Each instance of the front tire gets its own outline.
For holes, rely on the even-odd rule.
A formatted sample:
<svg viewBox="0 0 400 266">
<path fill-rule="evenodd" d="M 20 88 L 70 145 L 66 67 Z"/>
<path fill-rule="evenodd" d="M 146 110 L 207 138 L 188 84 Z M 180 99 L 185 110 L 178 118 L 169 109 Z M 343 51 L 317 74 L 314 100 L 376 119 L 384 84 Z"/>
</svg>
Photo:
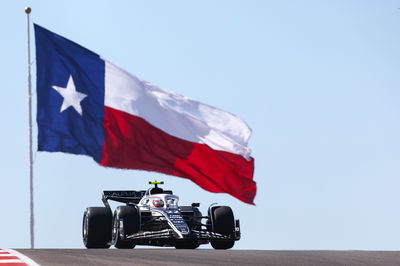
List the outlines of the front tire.
<svg viewBox="0 0 400 266">
<path fill-rule="evenodd" d="M 227 206 L 219 206 L 211 209 L 210 218 L 212 221 L 212 231 L 226 236 L 233 236 L 235 228 L 235 223 L 233 213 L 231 208 Z M 231 249 L 234 245 L 235 240 L 211 240 L 211 244 L 214 249 Z"/>
<path fill-rule="evenodd" d="M 126 240 L 121 238 L 120 233 L 121 226 L 121 222 L 123 223 L 124 235 L 126 236 L 131 235 L 139 231 L 140 223 L 140 218 L 139 213 L 136 207 L 127 205 L 129 206 L 121 206 L 117 207 L 114 213 L 113 224 L 113 228 L 112 241 L 115 247 L 119 249 L 131 249 L 135 247 L 135 242 L 132 240 Z"/>
<path fill-rule="evenodd" d="M 83 218 L 82 233 L 83 237 L 83 241 L 86 248 L 108 248 L 110 247 L 109 243 L 111 239 L 112 221 L 112 214 L 110 210 L 105 207 L 88 207 L 84 213 Z"/>
</svg>

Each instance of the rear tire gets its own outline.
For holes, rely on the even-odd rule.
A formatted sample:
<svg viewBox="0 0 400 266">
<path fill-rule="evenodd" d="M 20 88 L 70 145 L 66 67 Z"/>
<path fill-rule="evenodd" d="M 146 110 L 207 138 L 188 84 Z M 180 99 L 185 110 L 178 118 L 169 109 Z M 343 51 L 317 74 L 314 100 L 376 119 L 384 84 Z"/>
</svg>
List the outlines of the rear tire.
<svg viewBox="0 0 400 266">
<path fill-rule="evenodd" d="M 233 236 L 235 228 L 235 223 L 233 213 L 231 208 L 227 206 L 219 206 L 211 209 L 210 218 L 212 221 L 212 231 L 226 236 Z M 211 240 L 211 244 L 214 249 L 231 249 L 234 245 L 235 240 Z"/>
<path fill-rule="evenodd" d="M 86 248 L 108 248 L 110 247 L 109 243 L 111 239 L 112 223 L 112 213 L 108 208 L 104 207 L 88 207 L 84 213 L 83 218 L 83 224 L 82 229 L 83 241 Z"/>
<path fill-rule="evenodd" d="M 119 249 L 131 249 L 135 247 L 135 240 L 125 240 L 121 239 L 120 232 L 120 225 L 122 220 L 123 226 L 125 236 L 131 235 L 139 231 L 140 223 L 140 218 L 139 213 L 136 207 L 127 205 L 129 206 L 121 206 L 117 207 L 114 213 L 113 226 L 113 238 L 112 243 L 113 241 L 115 247 Z"/>
</svg>

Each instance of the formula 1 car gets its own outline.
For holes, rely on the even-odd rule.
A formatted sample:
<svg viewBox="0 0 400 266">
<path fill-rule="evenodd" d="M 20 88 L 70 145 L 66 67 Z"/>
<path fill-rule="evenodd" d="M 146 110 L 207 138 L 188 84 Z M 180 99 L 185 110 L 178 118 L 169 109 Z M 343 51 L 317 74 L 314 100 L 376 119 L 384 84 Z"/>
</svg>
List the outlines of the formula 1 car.
<svg viewBox="0 0 400 266">
<path fill-rule="evenodd" d="M 208 209 L 208 216 L 203 216 L 199 209 L 200 203 L 194 203 L 190 206 L 178 206 L 179 197 L 175 195 L 169 190 L 164 190 L 157 186 L 164 182 L 148 182 L 155 186 L 145 191 L 103 191 L 102 200 L 106 207 L 88 207 L 83 216 L 83 241 L 86 248 L 108 248 L 112 245 L 121 249 L 130 249 L 138 245 L 172 246 L 178 249 L 195 249 L 201 245 L 210 243 L 214 249 L 229 249 L 233 247 L 235 242 L 240 239 L 240 224 L 238 219 L 234 219 L 231 207 L 212 204 Z M 108 199 L 126 204 L 116 208 L 113 215 Z"/>
</svg>

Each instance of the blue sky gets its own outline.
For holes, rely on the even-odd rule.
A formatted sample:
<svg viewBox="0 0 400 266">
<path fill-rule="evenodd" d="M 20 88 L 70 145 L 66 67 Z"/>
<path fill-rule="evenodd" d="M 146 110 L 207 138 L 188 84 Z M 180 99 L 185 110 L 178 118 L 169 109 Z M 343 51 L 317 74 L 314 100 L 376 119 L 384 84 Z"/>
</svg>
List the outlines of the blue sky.
<svg viewBox="0 0 400 266">
<path fill-rule="evenodd" d="M 255 180 L 258 186 L 256 207 L 245 204 L 228 195 L 206 192 L 185 179 L 147 172 L 101 168 L 89 157 L 58 153 L 35 153 L 36 246 L 44 248 L 82 248 L 81 223 L 83 210 L 89 206 L 101 206 L 101 191 L 108 189 L 146 189 L 148 180 L 161 179 L 181 198 L 182 203 L 200 202 L 203 213 L 213 201 L 232 206 L 236 217 L 241 219 L 242 238 L 234 247 L 240 249 L 400 249 L 400 214 L 398 210 L 400 179 L 400 89 L 400 13 L 398 1 L 125 1 L 0 1 L 1 56 L 0 70 L 3 94 L 0 98 L 2 151 L 0 157 L 2 173 L 0 191 L 2 197 L 0 227 L 0 248 L 29 248 L 28 148 L 26 19 L 23 7 L 30 5 L 33 10 L 31 17 L 33 21 L 88 48 L 139 77 L 162 87 L 239 115 L 253 128 L 253 134 L 250 143 L 256 163 Z"/>
</svg>

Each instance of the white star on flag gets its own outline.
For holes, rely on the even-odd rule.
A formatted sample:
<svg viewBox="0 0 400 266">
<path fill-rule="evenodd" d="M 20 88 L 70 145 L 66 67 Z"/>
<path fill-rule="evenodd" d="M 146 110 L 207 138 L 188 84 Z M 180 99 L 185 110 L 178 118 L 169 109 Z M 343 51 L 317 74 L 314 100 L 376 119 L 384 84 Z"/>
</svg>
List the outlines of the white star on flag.
<svg viewBox="0 0 400 266">
<path fill-rule="evenodd" d="M 82 109 L 80 103 L 87 95 L 76 91 L 76 86 L 75 88 L 74 82 L 71 75 L 70 76 L 68 80 L 66 88 L 61 87 L 57 86 L 52 86 L 52 88 L 56 90 L 64 99 L 60 112 L 62 112 L 71 106 L 81 115 L 82 115 Z"/>
</svg>

